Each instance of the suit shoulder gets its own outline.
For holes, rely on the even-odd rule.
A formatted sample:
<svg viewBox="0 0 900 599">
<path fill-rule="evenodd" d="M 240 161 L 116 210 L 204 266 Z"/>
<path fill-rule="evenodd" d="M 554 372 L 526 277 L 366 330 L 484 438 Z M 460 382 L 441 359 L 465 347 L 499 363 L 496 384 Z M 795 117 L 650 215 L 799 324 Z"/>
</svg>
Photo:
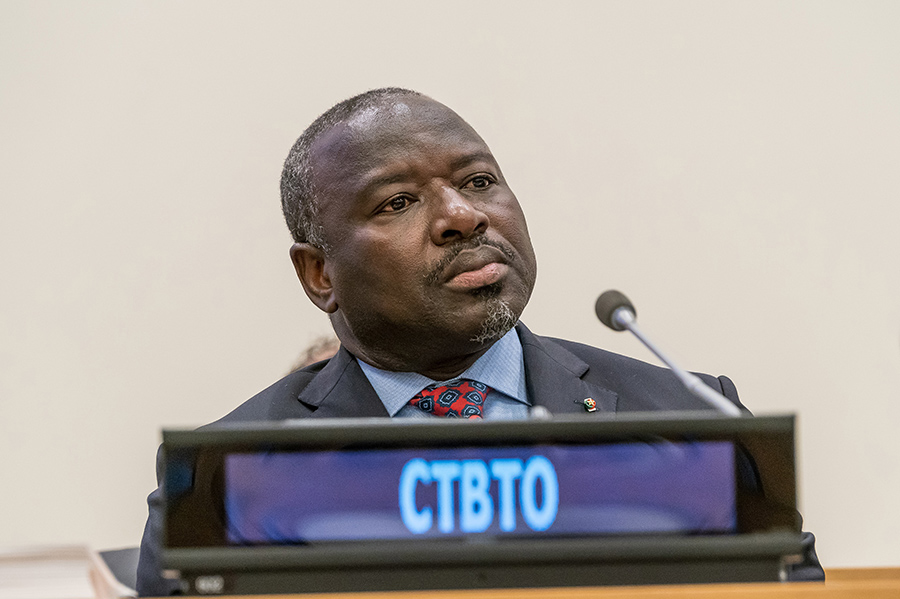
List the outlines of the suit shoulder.
<svg viewBox="0 0 900 599">
<path fill-rule="evenodd" d="M 580 359 L 589 367 L 584 377 L 616 391 L 622 399 L 635 396 L 683 398 L 685 404 L 694 404 L 698 401 L 686 390 L 671 370 L 636 359 L 581 343 L 550 337 L 538 337 L 546 352 L 551 353 L 560 349 L 566 351 Z M 714 376 L 702 373 L 694 373 L 708 385 L 742 408 L 734 383 L 727 376 Z M 704 404 L 697 404 L 702 408 Z"/>
<path fill-rule="evenodd" d="M 649 373 L 658 373 L 667 372 L 667 369 L 633 358 L 589 345 L 581 343 L 553 337 L 537 336 L 546 348 L 556 346 L 569 352 L 585 362 L 591 367 L 598 367 L 604 369 L 631 371 L 637 371 Z"/>
</svg>

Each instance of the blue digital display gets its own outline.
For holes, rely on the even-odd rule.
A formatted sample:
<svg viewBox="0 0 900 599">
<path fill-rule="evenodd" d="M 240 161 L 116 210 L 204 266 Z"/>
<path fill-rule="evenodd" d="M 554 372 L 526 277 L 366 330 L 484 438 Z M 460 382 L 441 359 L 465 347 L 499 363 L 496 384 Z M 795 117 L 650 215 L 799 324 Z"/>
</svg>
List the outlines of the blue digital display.
<svg viewBox="0 0 900 599">
<path fill-rule="evenodd" d="M 652 533 L 715 534 L 736 532 L 736 501 L 733 445 L 727 441 L 614 444 L 333 451 L 283 451 L 228 454 L 225 461 L 225 505 L 228 541 L 233 544 L 259 544 L 398 539 L 477 535 L 510 536 L 585 536 Z"/>
<path fill-rule="evenodd" d="M 438 530 L 443 533 L 453 533 L 457 519 L 460 531 L 466 533 L 483 533 L 492 525 L 496 511 L 500 529 L 507 533 L 516 529 L 517 512 L 531 531 L 544 531 L 552 525 L 558 512 L 559 498 L 559 486 L 554 467 L 548 459 L 540 455 L 533 455 L 525 464 L 521 459 L 499 458 L 486 462 L 482 460 L 438 460 L 429 462 L 420 458 L 414 458 L 405 464 L 400 474 L 399 497 L 400 516 L 407 529 L 414 534 L 425 534 L 433 528 L 435 511 L 430 505 L 418 508 L 417 491 L 420 486 L 436 485 L 437 499 L 436 503 Z M 496 483 L 495 495 L 490 494 L 492 482 Z M 518 481 L 518 503 L 515 497 Z M 542 500 L 538 506 L 539 489 Z M 454 494 L 454 482 L 459 492 Z"/>
</svg>

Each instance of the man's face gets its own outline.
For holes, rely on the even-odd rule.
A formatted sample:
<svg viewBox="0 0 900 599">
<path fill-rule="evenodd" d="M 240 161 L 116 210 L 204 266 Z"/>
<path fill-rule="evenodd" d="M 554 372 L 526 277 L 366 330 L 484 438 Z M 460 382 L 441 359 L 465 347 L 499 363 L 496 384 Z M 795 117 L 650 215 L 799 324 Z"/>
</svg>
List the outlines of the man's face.
<svg viewBox="0 0 900 599">
<path fill-rule="evenodd" d="M 322 270 L 330 286 L 328 302 L 318 304 L 330 312 L 335 329 L 344 344 L 360 358 L 384 369 L 423 371 L 484 350 L 515 322 L 529 299 L 536 277 L 536 263 L 523 212 L 486 144 L 458 115 L 439 103 L 420 97 L 399 97 L 357 115 L 321 136 L 312 147 L 313 185 L 320 207 L 319 217 L 329 249 L 323 258 Z"/>
</svg>

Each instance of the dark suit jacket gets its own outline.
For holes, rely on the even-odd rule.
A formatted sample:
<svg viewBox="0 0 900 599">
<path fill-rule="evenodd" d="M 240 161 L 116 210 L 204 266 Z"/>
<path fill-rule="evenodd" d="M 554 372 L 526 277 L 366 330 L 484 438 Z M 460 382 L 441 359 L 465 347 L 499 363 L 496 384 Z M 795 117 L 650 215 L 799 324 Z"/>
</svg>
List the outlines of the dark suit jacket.
<svg viewBox="0 0 900 599">
<path fill-rule="evenodd" d="M 589 346 L 553 338 L 535 336 L 521 323 L 516 327 L 523 347 L 527 393 L 533 405 L 546 407 L 553 414 L 586 412 L 582 400 L 589 398 L 596 400 L 598 412 L 619 412 L 711 409 L 707 404 L 687 391 L 669 370 Z M 250 399 L 217 422 L 273 421 L 298 418 L 386 417 L 387 412 L 353 356 L 342 347 L 334 358 L 292 373 Z M 150 514 L 142 541 L 137 586 L 140 595 L 170 595 L 178 584 L 161 578 L 159 572 L 159 540 L 161 531 L 162 493 L 158 488 L 149 498 Z M 698 376 L 744 410 L 733 383 L 726 377 Z M 824 574 L 815 560 L 810 577 L 824 579 Z"/>
</svg>

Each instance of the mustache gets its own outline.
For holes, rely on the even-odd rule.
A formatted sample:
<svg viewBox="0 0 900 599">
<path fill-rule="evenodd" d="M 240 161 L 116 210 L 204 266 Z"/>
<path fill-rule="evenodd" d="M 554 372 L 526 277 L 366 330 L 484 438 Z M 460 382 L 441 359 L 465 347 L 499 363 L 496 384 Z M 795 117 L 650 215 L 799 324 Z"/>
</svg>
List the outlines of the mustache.
<svg viewBox="0 0 900 599">
<path fill-rule="evenodd" d="M 516 257 L 514 250 L 506 244 L 488 239 L 487 235 L 483 233 L 475 236 L 469 239 L 457 242 L 449 248 L 446 255 L 428 268 L 428 272 L 425 276 L 426 283 L 433 285 L 440 283 L 443 273 L 446 269 L 463 251 L 476 249 L 482 246 L 487 246 L 495 248 L 502 252 L 509 262 L 513 262 Z"/>
</svg>

